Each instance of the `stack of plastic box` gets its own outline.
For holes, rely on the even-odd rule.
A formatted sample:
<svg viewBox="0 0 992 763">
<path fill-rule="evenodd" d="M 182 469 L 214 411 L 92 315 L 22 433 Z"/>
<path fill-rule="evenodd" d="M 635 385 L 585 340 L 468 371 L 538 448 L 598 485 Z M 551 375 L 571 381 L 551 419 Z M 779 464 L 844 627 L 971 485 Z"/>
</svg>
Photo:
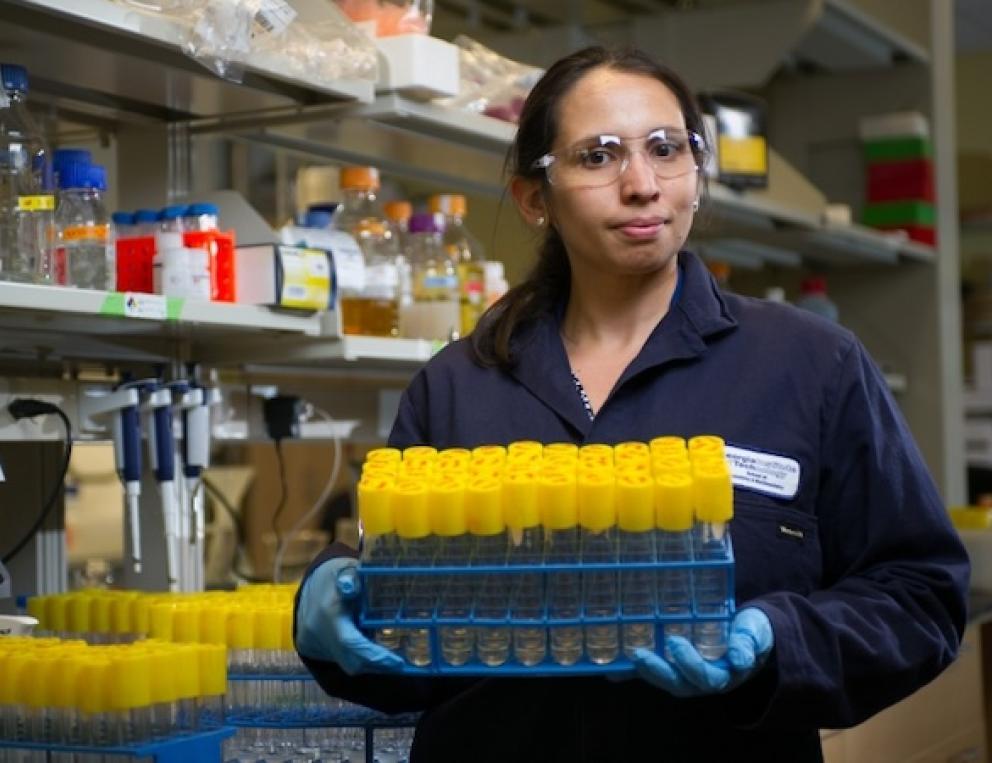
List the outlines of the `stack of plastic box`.
<svg viewBox="0 0 992 763">
<path fill-rule="evenodd" d="M 933 246 L 936 242 L 934 177 L 929 123 L 926 117 L 916 112 L 907 112 L 878 115 L 862 119 L 859 125 L 867 171 L 866 203 L 863 215 L 864 224 L 879 229 L 905 231 L 909 238 Z"/>
</svg>

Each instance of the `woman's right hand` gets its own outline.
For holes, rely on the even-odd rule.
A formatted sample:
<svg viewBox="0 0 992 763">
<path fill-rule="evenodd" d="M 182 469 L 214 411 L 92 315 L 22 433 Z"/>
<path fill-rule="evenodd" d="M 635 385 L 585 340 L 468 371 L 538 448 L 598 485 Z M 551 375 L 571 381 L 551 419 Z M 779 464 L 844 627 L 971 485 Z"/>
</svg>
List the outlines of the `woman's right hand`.
<svg viewBox="0 0 992 763">
<path fill-rule="evenodd" d="M 355 623 L 355 605 L 360 589 L 360 582 L 356 572 L 357 560 L 347 557 L 338 557 L 324 562 L 308 578 L 301 593 L 296 614 L 296 646 L 301 655 L 313 659 L 335 662 L 346 674 L 353 675 L 365 672 L 394 673 L 402 669 L 404 662 L 397 654 L 369 640 L 360 632 Z"/>
</svg>

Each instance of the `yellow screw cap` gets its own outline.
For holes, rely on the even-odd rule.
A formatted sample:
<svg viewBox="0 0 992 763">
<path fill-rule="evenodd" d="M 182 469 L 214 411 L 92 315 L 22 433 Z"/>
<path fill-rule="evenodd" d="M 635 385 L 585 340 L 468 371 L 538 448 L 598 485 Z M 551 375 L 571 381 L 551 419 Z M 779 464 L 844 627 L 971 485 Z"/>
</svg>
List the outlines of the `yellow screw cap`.
<svg viewBox="0 0 992 763">
<path fill-rule="evenodd" d="M 428 489 L 425 481 L 415 479 L 401 478 L 396 484 L 393 507 L 394 511 L 394 519 L 396 530 L 401 538 L 410 539 L 422 538 L 428 536 L 431 531 L 430 516 L 428 506 Z"/>
<path fill-rule="evenodd" d="M 466 506 L 469 530 L 472 534 L 482 536 L 492 536 L 504 531 L 506 526 L 503 514 L 501 481 L 497 477 L 479 477 L 470 483 L 466 496 Z"/>
<path fill-rule="evenodd" d="M 465 502 L 465 480 L 459 475 L 447 475 L 434 479 L 429 486 L 427 496 L 430 520 L 430 531 L 439 536 L 454 537 L 466 534 L 468 527 Z"/>
<path fill-rule="evenodd" d="M 120 635 L 134 633 L 132 622 L 132 606 L 133 600 L 137 598 L 137 593 L 122 592 L 114 597 L 111 603 L 111 628 L 112 632 Z"/>
<path fill-rule="evenodd" d="M 539 479 L 539 497 L 544 525 L 548 530 L 557 530 L 575 527 L 578 522 L 576 483 L 574 474 L 563 471 L 544 472 Z"/>
<path fill-rule="evenodd" d="M 616 444 L 613 448 L 615 461 L 629 458 L 638 459 L 650 459 L 650 448 L 646 443 L 638 441 L 628 441 Z"/>
<path fill-rule="evenodd" d="M 692 471 L 691 463 L 685 453 L 680 455 L 671 455 L 654 457 L 652 461 L 652 470 L 656 476 L 669 473 L 691 475 Z"/>
<path fill-rule="evenodd" d="M 575 458 L 578 456 L 578 445 L 567 442 L 558 442 L 545 445 L 543 451 L 544 457 L 559 455 L 563 455 Z"/>
<path fill-rule="evenodd" d="M 438 450 L 431 446 L 412 446 L 403 450 L 403 461 L 408 462 L 425 461 L 433 461 L 437 456 Z"/>
<path fill-rule="evenodd" d="M 177 677 L 177 695 L 179 699 L 191 699 L 197 697 L 200 691 L 200 671 L 198 651 L 200 647 L 195 644 L 176 645 L 173 655 L 175 661 Z"/>
<path fill-rule="evenodd" d="M 281 649 L 282 641 L 281 626 L 282 622 L 279 610 L 270 607 L 256 609 L 254 613 L 255 631 L 255 645 L 257 649 L 276 651 Z"/>
<path fill-rule="evenodd" d="M 577 499 L 580 523 L 582 527 L 597 532 L 616 525 L 615 479 L 612 471 L 600 470 L 602 471 L 584 471 L 579 475 L 577 483 Z"/>
<path fill-rule="evenodd" d="M 205 643 L 226 645 L 227 640 L 227 623 L 229 612 L 227 608 L 215 606 L 204 606 L 199 610 L 200 624 L 200 640 Z"/>
<path fill-rule="evenodd" d="M 28 599 L 26 608 L 27 614 L 38 620 L 38 626 L 40 630 L 51 630 L 47 621 L 47 611 L 49 596 L 36 596 Z"/>
<path fill-rule="evenodd" d="M 66 613 L 66 619 L 67 631 L 75 633 L 91 633 L 90 606 L 89 596 L 83 593 L 71 594 L 67 604 Z"/>
<path fill-rule="evenodd" d="M 684 438 L 677 436 L 660 436 L 649 441 L 648 445 L 652 456 L 672 453 L 677 454 L 684 454 L 687 450 L 687 444 Z"/>
<path fill-rule="evenodd" d="M 46 597 L 45 628 L 54 633 L 62 633 L 67 631 L 66 621 L 68 598 L 64 595 L 55 595 Z"/>
<path fill-rule="evenodd" d="M 643 532 L 653 530 L 655 526 L 655 494 L 654 481 L 649 475 L 636 472 L 618 473 L 616 480 L 616 500 L 619 526 L 621 530 L 629 532 Z"/>
<path fill-rule="evenodd" d="M 173 639 L 178 642 L 189 643 L 197 643 L 200 639 L 200 615 L 199 608 L 194 604 L 182 604 L 176 606 L 173 612 Z"/>
<path fill-rule="evenodd" d="M 176 604 L 172 602 L 160 602 L 151 606 L 150 611 L 150 633 L 153 638 L 159 639 L 165 641 L 170 641 L 174 640 L 174 624 Z"/>
<path fill-rule="evenodd" d="M 115 686 L 116 702 L 121 709 L 133 709 L 146 707 L 151 704 L 151 659 L 148 653 L 135 649 L 130 649 L 114 659 Z"/>
<path fill-rule="evenodd" d="M 91 597 L 90 625 L 93 632 L 101 634 L 107 634 L 111 633 L 111 599 L 107 594 L 99 593 Z"/>
<path fill-rule="evenodd" d="M 721 437 L 713 435 L 699 435 L 689 439 L 688 446 L 690 457 L 694 460 L 697 455 L 709 454 L 724 456 L 725 442 Z"/>
<path fill-rule="evenodd" d="M 227 686 L 227 654 L 223 645 L 215 644 L 200 644 L 199 649 L 201 689 L 202 696 L 220 696 L 225 694 Z"/>
<path fill-rule="evenodd" d="M 691 531 L 693 524 L 693 481 L 688 473 L 668 472 L 658 476 L 655 485 L 656 524 L 659 529 L 671 532 Z"/>
<path fill-rule="evenodd" d="M 507 447 L 507 457 L 521 455 L 519 456 L 538 457 L 542 456 L 544 447 L 541 442 L 530 440 L 523 440 L 510 443 Z"/>
<path fill-rule="evenodd" d="M 255 641 L 255 629 L 253 612 L 244 604 L 240 604 L 227 609 L 227 646 L 233 650 L 245 650 L 253 648 Z"/>
<path fill-rule="evenodd" d="M 365 461 L 367 463 L 385 462 L 388 463 L 399 463 L 402 459 L 402 451 L 395 448 L 385 447 L 371 450 L 366 454 Z"/>
<path fill-rule="evenodd" d="M 512 469 L 503 476 L 503 497 L 505 521 L 511 529 L 519 531 L 540 525 L 541 521 L 538 500 L 538 484 L 537 477 L 532 470 Z"/>
<path fill-rule="evenodd" d="M 177 670 L 171 645 L 157 643 L 147 651 L 150 665 L 150 695 L 152 704 L 170 703 L 178 699 L 178 685 Z"/>
<path fill-rule="evenodd" d="M 82 712 L 88 714 L 96 714 L 110 711 L 113 706 L 111 700 L 111 663 L 104 658 L 92 657 L 83 658 L 76 686 L 76 695 L 75 706 Z"/>
<path fill-rule="evenodd" d="M 695 467 L 693 478 L 693 498 L 696 517 L 700 522 L 715 523 L 729 522 L 733 516 L 733 490 L 730 472 L 724 462 L 714 463 L 701 467 Z"/>
<path fill-rule="evenodd" d="M 365 533 L 374 536 L 395 532 L 395 524 L 393 512 L 393 499 L 395 484 L 390 477 L 363 475 L 358 485 L 358 501 L 359 517 Z"/>
</svg>

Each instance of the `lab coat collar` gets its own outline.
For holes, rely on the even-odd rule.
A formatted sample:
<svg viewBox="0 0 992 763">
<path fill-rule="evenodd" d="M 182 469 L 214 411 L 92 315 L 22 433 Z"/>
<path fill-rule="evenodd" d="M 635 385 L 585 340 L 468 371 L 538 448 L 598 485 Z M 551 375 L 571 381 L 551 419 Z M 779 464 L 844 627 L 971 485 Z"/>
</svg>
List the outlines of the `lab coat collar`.
<svg viewBox="0 0 992 763">
<path fill-rule="evenodd" d="M 652 331 L 641 350 L 621 376 L 610 397 L 622 386 L 637 375 L 675 361 L 689 361 L 704 355 L 709 341 L 714 341 L 722 334 L 735 328 L 737 323 L 721 294 L 718 286 L 701 261 L 690 252 L 679 252 L 681 288 L 678 300 Z M 521 329 L 513 344 L 513 351 L 517 361 L 511 372 L 514 377 L 539 399 L 573 427 L 583 439 L 593 427 L 574 386 L 566 352 L 560 336 L 560 324 L 564 309 L 558 308 Z"/>
</svg>

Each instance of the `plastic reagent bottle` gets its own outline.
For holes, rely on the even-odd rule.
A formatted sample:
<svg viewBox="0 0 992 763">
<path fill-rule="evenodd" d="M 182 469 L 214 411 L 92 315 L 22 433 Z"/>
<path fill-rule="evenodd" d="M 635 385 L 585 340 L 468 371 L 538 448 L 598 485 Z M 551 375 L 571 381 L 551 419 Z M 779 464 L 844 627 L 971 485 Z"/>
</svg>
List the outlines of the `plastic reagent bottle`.
<svg viewBox="0 0 992 763">
<path fill-rule="evenodd" d="M 61 167 L 59 177 L 60 190 L 56 221 L 59 243 L 57 259 L 59 273 L 65 277 L 59 280 L 65 285 L 91 289 L 109 289 L 112 285 L 108 280 L 114 272 L 112 252 L 110 245 L 109 217 L 101 196 L 106 189 L 106 175 L 103 167 L 79 162 L 68 162 Z"/>
<path fill-rule="evenodd" d="M 436 565 L 467 568 L 471 560 L 472 538 L 468 532 L 465 502 L 465 483 L 461 475 L 434 476 L 429 489 L 430 519 L 431 528 L 437 540 Z M 440 625 L 439 632 L 442 659 L 449 665 L 459 666 L 469 662 L 473 653 L 473 633 L 467 622 L 471 612 L 473 590 L 471 576 L 463 573 L 450 573 L 437 579 L 440 589 L 438 608 L 440 619 L 451 618 L 463 621 L 455 624 Z"/>
<path fill-rule="evenodd" d="M 656 551 L 658 562 L 687 565 L 692 560 L 693 500 L 693 481 L 687 469 L 683 471 L 673 471 L 660 474 L 656 479 L 655 498 Z M 664 636 L 691 637 L 690 622 L 692 615 L 692 574 L 688 567 L 672 566 L 658 570 L 656 578 L 657 605 L 659 614 L 665 618 L 677 618 L 673 621 L 666 621 L 663 628 Z"/>
<path fill-rule="evenodd" d="M 406 567 L 428 567 L 432 565 L 436 549 L 436 539 L 432 536 L 428 504 L 428 492 L 426 483 L 419 479 L 401 478 L 397 480 L 394 500 L 394 521 L 400 544 L 400 565 Z M 421 574 L 411 574 L 405 578 L 404 605 L 404 618 L 429 621 L 433 618 L 436 600 L 433 577 Z M 412 665 L 420 667 L 430 665 L 433 661 L 429 627 L 411 627 L 404 630 L 404 650 L 406 658 Z"/>
<path fill-rule="evenodd" d="M 604 469 L 581 471 L 578 477 L 577 498 L 581 530 L 580 549 L 582 565 L 616 563 L 618 551 L 616 532 L 615 480 L 613 471 Z M 618 606 L 617 570 L 582 570 L 582 596 L 585 618 L 609 618 L 612 622 L 601 624 L 587 623 L 584 628 L 586 656 L 595 664 L 608 664 L 617 658 L 619 647 L 619 635 L 616 621 Z"/>
<path fill-rule="evenodd" d="M 379 567 L 395 567 L 399 559 L 399 538 L 396 532 L 392 503 L 395 487 L 393 480 L 387 477 L 368 476 L 361 479 L 358 485 L 358 499 L 359 517 L 362 524 L 362 537 L 361 560 L 364 565 Z M 402 595 L 401 583 L 394 575 L 383 575 L 366 577 L 368 609 L 369 616 L 380 619 L 390 619 L 398 616 Z M 401 630 L 394 627 L 375 629 L 374 636 L 375 641 L 388 649 L 400 650 Z"/>
<path fill-rule="evenodd" d="M 54 222 L 55 202 L 51 172 L 51 158 L 41 133 L 27 109 L 28 77 L 24 67 L 10 64 L 0 64 L 0 193 L 0 279 L 48 283 L 52 281 L 52 250 L 55 232 Z"/>
<path fill-rule="evenodd" d="M 655 490 L 653 480 L 647 474 L 618 474 L 616 482 L 616 498 L 619 533 L 619 559 L 622 564 L 656 562 L 655 537 Z M 655 615 L 655 572 L 649 569 L 626 569 L 621 572 L 620 587 L 621 613 L 623 617 L 645 617 L 645 622 L 625 622 L 622 627 L 622 641 L 624 653 L 631 658 L 636 648 L 655 649 L 654 619 Z"/>
<path fill-rule="evenodd" d="M 430 212 L 443 214 L 445 219 L 443 241 L 445 250 L 457 269 L 460 297 L 461 335 L 465 336 L 473 330 L 485 307 L 485 272 L 482 246 L 466 227 L 464 221 L 467 211 L 467 202 L 465 196 L 458 194 L 438 194 L 429 199 Z"/>
<path fill-rule="evenodd" d="M 501 481 L 495 476 L 480 476 L 470 481 L 466 497 L 466 506 L 469 529 L 474 541 L 473 565 L 504 566 L 507 560 L 507 539 L 506 526 L 503 514 Z M 509 591 L 506 574 L 482 574 L 476 583 L 474 616 L 476 620 L 506 620 L 509 606 Z M 510 647 L 510 629 L 506 624 L 485 623 L 476 629 L 476 647 L 479 660 L 490 667 L 501 665 L 509 659 Z"/>
<path fill-rule="evenodd" d="M 503 479 L 505 514 L 509 537 L 509 564 L 535 566 L 542 562 L 544 541 L 538 502 L 538 483 L 534 473 L 525 469 L 511 469 Z M 514 620 L 534 620 L 534 627 L 521 626 L 513 628 L 513 650 L 516 661 L 527 666 L 536 665 L 545 659 L 547 651 L 547 636 L 542 622 L 544 611 L 544 584 L 542 575 L 535 571 L 515 573 L 510 580 L 511 597 L 510 601 L 511 615 Z"/>
<path fill-rule="evenodd" d="M 412 304 L 405 306 L 401 317 L 403 336 L 444 341 L 458 337 L 460 333 L 459 288 L 457 272 L 454 264 L 445 253 L 441 238 L 443 219 L 440 215 L 414 214 L 409 221 L 408 249 L 412 278 Z"/>
<path fill-rule="evenodd" d="M 575 474 L 562 470 L 542 473 L 539 483 L 539 497 L 545 531 L 545 561 L 550 564 L 578 565 L 580 551 Z M 546 589 L 548 615 L 551 620 L 578 620 L 581 608 L 581 581 L 578 572 L 548 572 Z M 552 659 L 559 665 L 573 665 L 582 657 L 582 632 L 578 624 L 567 623 L 549 626 Z"/>
<path fill-rule="evenodd" d="M 727 525 L 733 515 L 733 491 L 730 472 L 724 459 L 707 459 L 693 462 L 693 502 L 696 521 L 693 533 L 693 552 L 696 562 L 723 561 L 728 560 L 730 535 Z M 697 621 L 693 628 L 693 644 L 705 659 L 716 660 L 724 654 L 727 646 L 729 609 L 728 601 L 733 594 L 730 588 L 728 567 L 694 568 L 693 585 L 695 612 L 697 616 L 716 616 L 724 619 Z"/>
</svg>

